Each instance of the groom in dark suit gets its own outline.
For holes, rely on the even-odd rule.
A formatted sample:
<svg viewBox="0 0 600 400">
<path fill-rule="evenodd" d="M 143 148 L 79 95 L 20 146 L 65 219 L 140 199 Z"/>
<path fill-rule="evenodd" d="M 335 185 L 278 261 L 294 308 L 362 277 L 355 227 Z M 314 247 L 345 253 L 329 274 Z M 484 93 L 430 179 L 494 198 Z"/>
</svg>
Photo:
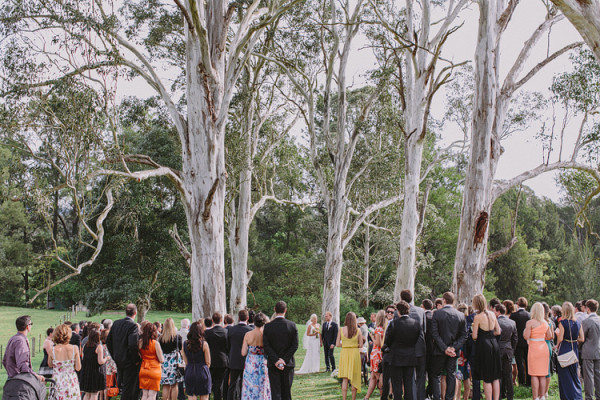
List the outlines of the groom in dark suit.
<svg viewBox="0 0 600 400">
<path fill-rule="evenodd" d="M 526 324 L 531 318 L 530 313 L 526 311 L 528 304 L 527 298 L 519 297 L 517 301 L 518 310 L 511 314 L 509 318 L 515 322 L 518 336 L 518 342 L 514 354 L 518 372 L 519 386 L 530 386 L 530 377 L 527 373 L 528 347 L 528 342 L 524 339 L 523 334 Z"/>
<path fill-rule="evenodd" d="M 263 341 L 265 353 L 268 361 L 267 365 L 271 390 L 272 400 L 291 400 L 291 388 L 293 380 L 295 363 L 294 354 L 298 347 L 298 331 L 295 323 L 284 318 L 287 310 L 287 304 L 283 301 L 278 301 L 275 306 L 275 315 L 271 322 L 265 325 L 263 335 Z"/>
<path fill-rule="evenodd" d="M 326 371 L 330 373 L 330 364 L 331 366 L 331 371 L 336 369 L 335 363 L 334 352 L 337 337 L 338 333 L 338 325 L 332 319 L 332 314 L 328 310 L 325 314 L 325 321 L 322 325 L 321 344 L 324 350 L 325 356 Z"/>
<path fill-rule="evenodd" d="M 139 396 L 139 389 L 138 378 L 141 361 L 139 354 L 138 347 L 139 330 L 137 325 L 134 320 L 137 313 L 137 308 L 135 304 L 129 304 L 126 308 L 126 318 L 115 321 L 108 335 L 106 344 L 111 355 L 117 366 L 117 370 L 118 386 L 120 390 L 120 395 L 122 400 L 137 400 Z"/>
</svg>

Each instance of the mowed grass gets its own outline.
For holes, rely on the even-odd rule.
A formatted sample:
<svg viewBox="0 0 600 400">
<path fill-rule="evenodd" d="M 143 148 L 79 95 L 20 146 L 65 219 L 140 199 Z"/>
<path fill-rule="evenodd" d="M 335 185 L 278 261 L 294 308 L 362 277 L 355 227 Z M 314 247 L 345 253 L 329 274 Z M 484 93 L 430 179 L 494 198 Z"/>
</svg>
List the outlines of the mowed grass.
<svg viewBox="0 0 600 400">
<path fill-rule="evenodd" d="M 15 322 L 16 318 L 22 315 L 31 315 L 33 323 L 32 331 L 29 337 L 31 342 L 35 337 L 35 356 L 31 358 L 34 370 L 38 369 L 43 357 L 41 349 L 40 338 L 43 344 L 45 337 L 45 332 L 48 327 L 57 325 L 67 312 L 63 311 L 41 310 L 0 306 L 0 345 L 4 351 L 9 338 L 16 333 Z M 295 376 L 292 388 L 292 398 L 300 400 L 318 400 L 341 399 L 341 392 L 339 383 L 326 372 L 323 353 L 321 353 L 321 372 L 312 374 Z M 191 318 L 191 314 L 175 313 L 163 311 L 150 311 L 147 315 L 147 320 L 164 322 L 166 318 L 170 317 L 174 319 L 176 326 L 180 327 L 180 321 L 184 318 Z M 103 319 L 108 318 L 115 320 L 125 317 L 123 312 L 107 312 L 91 317 L 86 317 L 84 313 L 80 313 L 76 316 L 72 316 L 71 321 L 76 322 L 83 320 L 99 322 Z M 300 368 L 304 359 L 306 351 L 302 348 L 302 337 L 305 327 L 300 323 L 298 327 L 299 341 L 299 348 L 295 356 L 296 362 L 296 369 Z M 522 387 L 515 387 L 515 399 L 531 399 L 531 389 Z M 558 400 L 559 396 L 557 377 L 553 375 L 549 399 Z M 0 372 L 0 396 L 6 377 L 6 371 L 2 368 Z M 356 399 L 363 399 L 367 389 L 364 385 L 361 390 Z M 335 361 L 339 361 L 340 348 L 335 348 Z M 379 393 L 377 389 L 370 398 L 379 399 Z M 347 397 L 350 398 L 350 390 Z"/>
</svg>

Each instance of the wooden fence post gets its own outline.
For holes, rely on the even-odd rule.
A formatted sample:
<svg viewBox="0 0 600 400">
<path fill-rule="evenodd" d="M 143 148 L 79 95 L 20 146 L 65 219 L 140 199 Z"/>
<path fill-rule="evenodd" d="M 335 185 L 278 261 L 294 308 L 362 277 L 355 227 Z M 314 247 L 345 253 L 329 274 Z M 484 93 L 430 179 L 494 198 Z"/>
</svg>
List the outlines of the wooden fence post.
<svg viewBox="0 0 600 400">
<path fill-rule="evenodd" d="M 31 357 L 35 357 L 36 342 L 36 338 L 34 337 L 33 336 L 32 341 L 33 342 L 31 348 L 32 352 Z"/>
</svg>

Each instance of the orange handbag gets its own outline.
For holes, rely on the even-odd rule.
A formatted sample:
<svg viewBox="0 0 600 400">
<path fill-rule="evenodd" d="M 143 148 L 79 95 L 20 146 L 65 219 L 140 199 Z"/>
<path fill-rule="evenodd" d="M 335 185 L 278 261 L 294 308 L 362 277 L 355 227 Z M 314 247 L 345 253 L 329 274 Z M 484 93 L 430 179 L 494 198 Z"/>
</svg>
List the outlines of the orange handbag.
<svg viewBox="0 0 600 400">
<path fill-rule="evenodd" d="M 110 375 L 106 375 L 107 392 L 107 396 L 110 397 L 114 397 L 118 396 L 119 392 L 119 390 L 116 384 L 116 376 L 117 375 L 114 374 Z"/>
</svg>

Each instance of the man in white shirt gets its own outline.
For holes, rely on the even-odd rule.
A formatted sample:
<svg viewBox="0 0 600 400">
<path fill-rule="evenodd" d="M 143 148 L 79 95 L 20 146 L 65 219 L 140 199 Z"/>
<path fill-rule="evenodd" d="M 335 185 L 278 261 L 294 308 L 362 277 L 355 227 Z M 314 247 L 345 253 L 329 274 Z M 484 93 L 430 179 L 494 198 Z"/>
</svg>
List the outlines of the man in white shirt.
<svg viewBox="0 0 600 400">
<path fill-rule="evenodd" d="M 581 324 L 588 316 L 586 305 L 586 300 L 582 300 L 584 301 L 580 301 L 576 302 L 575 307 L 577 311 L 575 315 L 576 320 Z"/>
</svg>

